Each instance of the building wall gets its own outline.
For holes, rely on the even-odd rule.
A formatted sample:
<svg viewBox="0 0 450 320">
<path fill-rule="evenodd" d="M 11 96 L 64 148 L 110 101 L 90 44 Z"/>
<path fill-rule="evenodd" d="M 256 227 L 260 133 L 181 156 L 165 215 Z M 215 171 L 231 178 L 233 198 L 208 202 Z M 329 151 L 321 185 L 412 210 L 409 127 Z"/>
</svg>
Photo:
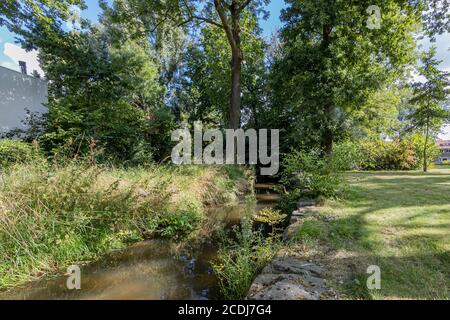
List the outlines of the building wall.
<svg viewBox="0 0 450 320">
<path fill-rule="evenodd" d="M 43 104 L 47 103 L 47 81 L 26 75 L 0 66 L 0 132 L 4 133 L 12 129 L 19 128 L 25 128 L 24 124 L 20 121 L 27 119 L 27 109 L 33 113 L 42 113 L 46 112 L 46 108 Z"/>
</svg>

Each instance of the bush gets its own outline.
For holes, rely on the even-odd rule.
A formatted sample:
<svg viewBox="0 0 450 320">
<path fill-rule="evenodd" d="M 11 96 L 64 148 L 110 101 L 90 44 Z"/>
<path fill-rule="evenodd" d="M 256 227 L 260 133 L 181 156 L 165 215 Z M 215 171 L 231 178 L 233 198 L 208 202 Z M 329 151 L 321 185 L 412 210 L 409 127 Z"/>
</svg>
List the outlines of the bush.
<svg viewBox="0 0 450 320">
<path fill-rule="evenodd" d="M 213 269 L 219 281 L 220 290 L 223 298 L 227 300 L 241 300 L 245 299 L 252 283 L 256 277 L 266 265 L 274 256 L 277 251 L 277 244 L 273 238 L 264 239 L 260 233 L 251 231 L 251 222 L 244 218 L 241 230 L 234 228 L 234 236 L 223 242 L 222 243 L 218 253 L 218 261 L 212 264 Z"/>
<path fill-rule="evenodd" d="M 176 204 L 160 213 L 153 219 L 151 233 L 165 237 L 172 238 L 181 238 L 186 236 L 198 228 L 203 218 L 203 206 L 198 200 L 185 197 Z"/>
<path fill-rule="evenodd" d="M 285 157 L 282 164 L 282 173 L 280 182 L 291 195 L 288 197 L 293 201 L 299 200 L 301 197 L 312 198 L 316 198 L 320 196 L 328 198 L 336 198 L 340 196 L 343 190 L 344 181 L 342 176 L 338 172 L 334 162 L 327 159 L 317 150 L 310 151 L 297 151 L 290 154 Z"/>
<path fill-rule="evenodd" d="M 37 148 L 27 143 L 23 142 L 19 140 L 0 140 L 0 167 L 4 168 L 15 164 L 28 162 L 34 159 L 38 155 Z"/>
<path fill-rule="evenodd" d="M 423 167 L 423 149 L 425 141 L 425 137 L 420 134 L 415 134 L 395 141 L 373 140 L 362 140 L 354 142 L 349 141 L 339 144 L 335 147 L 333 161 L 336 167 L 342 170 L 411 170 L 418 169 Z M 427 152 L 428 163 L 432 164 L 439 154 L 439 150 L 431 138 L 428 145 L 428 154 Z"/>
<path fill-rule="evenodd" d="M 350 141 L 346 141 L 339 144 L 335 145 L 333 152 L 333 167 L 337 170 L 342 171 L 359 170 L 363 161 L 363 156 L 361 148 L 355 143 Z"/>
<path fill-rule="evenodd" d="M 363 159 L 361 166 L 361 170 L 411 170 L 417 168 L 417 157 L 412 145 L 408 141 L 402 140 L 389 141 L 377 140 L 375 141 L 363 141 L 360 146 Z"/>
<path fill-rule="evenodd" d="M 425 136 L 421 134 L 417 133 L 407 137 L 405 140 L 412 145 L 416 156 L 416 160 L 415 169 L 423 169 L 424 158 L 423 155 L 423 151 L 425 143 Z M 429 167 L 437 160 L 440 154 L 440 151 L 434 139 L 429 139 L 427 147 L 427 162 Z"/>
</svg>

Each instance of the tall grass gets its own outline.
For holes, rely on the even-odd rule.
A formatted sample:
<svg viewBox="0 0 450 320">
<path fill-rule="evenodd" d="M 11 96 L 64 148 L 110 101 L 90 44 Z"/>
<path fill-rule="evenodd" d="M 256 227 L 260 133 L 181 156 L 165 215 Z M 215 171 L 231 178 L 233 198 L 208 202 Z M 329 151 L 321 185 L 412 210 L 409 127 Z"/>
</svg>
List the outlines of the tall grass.
<svg viewBox="0 0 450 320">
<path fill-rule="evenodd" d="M 238 193 L 235 178 L 231 179 L 229 174 L 223 170 L 213 167 L 184 167 L 154 166 L 143 169 L 117 169 L 92 165 L 76 161 L 69 161 L 63 164 L 48 163 L 47 161 L 36 161 L 31 163 L 15 165 L 0 173 L 0 288 L 10 287 L 47 273 L 51 273 L 69 264 L 81 261 L 92 260 L 110 251 L 123 248 L 130 243 L 155 236 L 169 237 L 177 240 L 193 237 L 205 224 L 205 207 L 212 204 L 218 204 L 234 201 Z"/>
<path fill-rule="evenodd" d="M 279 244 L 275 236 L 264 238 L 261 233 L 252 230 L 252 224 L 249 218 L 243 218 L 240 228 L 234 228 L 232 237 L 223 237 L 222 243 L 218 253 L 217 261 L 212 264 L 213 270 L 217 277 L 219 282 L 220 291 L 223 298 L 229 300 L 241 300 L 245 299 L 252 283 L 255 278 L 274 256 L 278 250 Z"/>
</svg>

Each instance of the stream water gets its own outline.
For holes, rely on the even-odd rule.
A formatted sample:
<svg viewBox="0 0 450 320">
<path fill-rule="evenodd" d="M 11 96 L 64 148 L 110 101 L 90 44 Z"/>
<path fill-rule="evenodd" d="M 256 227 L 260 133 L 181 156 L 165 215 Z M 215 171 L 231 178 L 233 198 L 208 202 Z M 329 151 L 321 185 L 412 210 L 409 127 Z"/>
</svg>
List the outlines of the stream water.
<svg viewBox="0 0 450 320">
<path fill-rule="evenodd" d="M 94 299 L 157 300 L 162 299 L 175 300 L 182 300 L 215 299 L 219 298 L 219 290 L 216 278 L 211 267 L 211 263 L 217 256 L 217 246 L 211 242 L 203 244 L 194 250 L 180 254 L 169 240 L 156 239 L 137 243 L 119 252 L 113 253 L 104 257 L 98 261 L 81 266 L 81 290 L 68 290 L 66 284 L 68 276 L 45 277 L 37 281 L 30 282 L 20 287 L 4 292 L 0 292 L 0 299 Z M 256 189 L 257 207 L 244 203 L 230 207 L 210 209 L 207 215 L 213 223 L 224 223 L 228 226 L 239 224 L 244 214 L 272 205 L 275 200 L 269 193 L 270 185 L 260 184 Z"/>
<path fill-rule="evenodd" d="M 151 240 L 135 244 L 122 251 L 111 254 L 96 262 L 81 266 L 81 290 L 68 290 L 66 286 L 67 276 L 61 276 L 50 278 L 44 278 L 0 294 L 0 299 L 125 299 L 129 300 L 146 299 L 156 300 L 161 299 L 213 299 L 218 298 L 218 291 L 217 280 L 213 273 L 210 263 L 217 255 L 217 247 L 211 243 L 207 243 L 199 247 L 195 251 L 183 254 L 175 254 L 174 246 L 169 240 Z M 209 215 L 214 221 L 221 222 L 231 225 L 238 223 L 247 206 L 243 204 L 232 207 L 210 210 Z"/>
</svg>

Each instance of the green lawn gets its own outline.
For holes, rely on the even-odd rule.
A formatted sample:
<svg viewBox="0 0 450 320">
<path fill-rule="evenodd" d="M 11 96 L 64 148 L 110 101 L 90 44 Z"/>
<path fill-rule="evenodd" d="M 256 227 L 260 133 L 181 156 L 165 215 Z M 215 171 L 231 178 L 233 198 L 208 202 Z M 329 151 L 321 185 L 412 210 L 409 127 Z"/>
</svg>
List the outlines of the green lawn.
<svg viewBox="0 0 450 320">
<path fill-rule="evenodd" d="M 450 299 L 450 168 L 441 167 L 426 174 L 415 172 L 397 172 L 351 173 L 347 175 L 350 186 L 347 199 L 342 201 L 328 201 L 309 216 L 297 232 L 295 247 L 306 256 L 319 260 L 325 267 L 328 277 L 344 298 L 403 299 Z M 369 265 L 378 265 L 381 269 L 381 290 L 368 290 L 366 284 L 367 275 L 366 270 Z"/>
</svg>

